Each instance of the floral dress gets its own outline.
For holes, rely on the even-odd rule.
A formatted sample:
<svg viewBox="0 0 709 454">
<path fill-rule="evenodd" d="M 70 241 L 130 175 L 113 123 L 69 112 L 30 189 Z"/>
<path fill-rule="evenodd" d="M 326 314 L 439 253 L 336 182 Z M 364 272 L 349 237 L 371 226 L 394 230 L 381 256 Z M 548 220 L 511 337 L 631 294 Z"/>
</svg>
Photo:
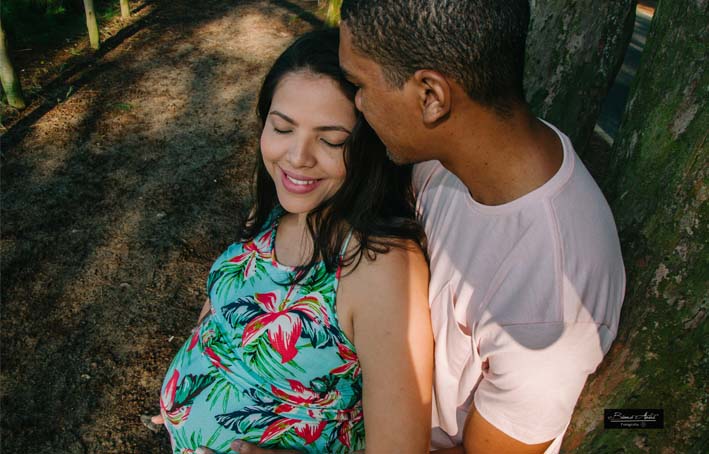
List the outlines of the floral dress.
<svg viewBox="0 0 709 454">
<path fill-rule="evenodd" d="M 323 262 L 317 263 L 298 284 L 291 283 L 296 269 L 276 262 L 273 250 L 280 211 L 275 213 L 265 229 L 251 242 L 233 244 L 215 261 L 206 284 L 213 308 L 178 352 L 167 372 L 161 392 L 161 412 L 170 435 L 174 454 L 192 453 L 200 445 L 208 446 L 219 453 L 228 452 L 231 440 L 240 439 L 271 448 L 294 449 L 304 453 L 348 453 L 364 448 L 364 428 L 361 403 L 362 391 L 361 370 L 354 347 L 340 328 L 335 309 L 335 298 L 341 270 L 327 272 Z"/>
</svg>

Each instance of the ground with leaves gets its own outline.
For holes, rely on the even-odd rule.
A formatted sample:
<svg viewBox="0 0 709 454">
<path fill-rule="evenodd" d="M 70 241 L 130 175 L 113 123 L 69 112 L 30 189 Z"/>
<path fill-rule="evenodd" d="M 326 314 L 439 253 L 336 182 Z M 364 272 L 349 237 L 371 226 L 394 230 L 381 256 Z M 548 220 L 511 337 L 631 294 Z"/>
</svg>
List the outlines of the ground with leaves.
<svg viewBox="0 0 709 454">
<path fill-rule="evenodd" d="M 29 109 L 20 116 L 6 116 L 2 155 L 2 302 L 0 340 L 1 347 L 2 451 L 21 453 L 141 453 L 170 451 L 166 433 L 153 434 L 140 423 L 139 415 L 158 411 L 158 392 L 170 359 L 187 337 L 203 302 L 206 275 L 214 258 L 235 238 L 238 222 L 249 199 L 248 182 L 252 169 L 258 128 L 254 114 L 256 91 L 271 62 L 295 35 L 319 25 L 315 1 L 215 1 L 159 0 L 141 5 L 131 22 L 104 32 L 105 47 L 93 57 L 58 48 L 46 57 L 53 69 L 35 95 Z"/>
</svg>

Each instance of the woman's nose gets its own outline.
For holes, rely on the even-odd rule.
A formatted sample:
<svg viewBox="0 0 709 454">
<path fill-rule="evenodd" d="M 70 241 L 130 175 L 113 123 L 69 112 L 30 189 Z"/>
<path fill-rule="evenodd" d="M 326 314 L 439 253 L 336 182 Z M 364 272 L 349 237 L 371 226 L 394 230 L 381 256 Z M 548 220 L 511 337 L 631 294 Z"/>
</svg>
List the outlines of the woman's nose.
<svg viewBox="0 0 709 454">
<path fill-rule="evenodd" d="M 300 167 L 311 167 L 314 163 L 314 156 L 311 142 L 304 140 L 298 140 L 289 148 L 288 159 L 289 163 L 295 168 Z"/>
</svg>

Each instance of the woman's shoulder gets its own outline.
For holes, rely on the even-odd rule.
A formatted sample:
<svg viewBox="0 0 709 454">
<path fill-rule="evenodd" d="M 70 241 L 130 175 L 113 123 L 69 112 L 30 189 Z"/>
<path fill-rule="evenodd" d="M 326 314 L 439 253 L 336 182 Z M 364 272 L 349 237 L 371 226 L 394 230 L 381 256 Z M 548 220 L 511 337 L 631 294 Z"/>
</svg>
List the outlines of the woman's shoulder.
<svg viewBox="0 0 709 454">
<path fill-rule="evenodd" d="M 354 291 L 349 294 L 359 300 L 381 300 L 390 297 L 397 299 L 406 295 L 414 289 L 418 292 L 428 286 L 429 272 L 425 256 L 419 245 L 415 241 L 406 239 L 395 239 L 387 252 L 371 254 L 364 250 L 361 260 L 350 265 L 351 271 L 346 269 L 343 277 L 346 281 L 345 286 Z M 372 299 L 368 297 L 375 292 L 378 297 Z"/>
</svg>

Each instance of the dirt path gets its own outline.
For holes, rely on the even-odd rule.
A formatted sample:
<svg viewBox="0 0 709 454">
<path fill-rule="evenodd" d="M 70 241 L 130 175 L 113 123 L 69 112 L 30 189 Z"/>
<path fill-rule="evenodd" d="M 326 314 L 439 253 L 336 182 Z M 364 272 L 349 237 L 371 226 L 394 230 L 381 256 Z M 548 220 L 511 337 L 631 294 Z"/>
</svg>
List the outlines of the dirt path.
<svg viewBox="0 0 709 454">
<path fill-rule="evenodd" d="M 30 120 L 12 147 L 2 152 L 2 269 L 1 354 L 2 452 L 11 453 L 146 453 L 170 451 L 166 433 L 152 434 L 140 424 L 139 414 L 157 412 L 159 387 L 170 359 L 188 335 L 202 305 L 206 275 L 214 258 L 233 240 L 243 208 L 248 205 L 248 182 L 252 167 L 257 128 L 253 112 L 257 87 L 266 69 L 293 36 L 319 24 L 313 13 L 316 1 L 256 1 L 246 2 L 159 0 L 139 12 L 147 19 L 127 38 L 73 78 L 71 95 Z"/>
</svg>

